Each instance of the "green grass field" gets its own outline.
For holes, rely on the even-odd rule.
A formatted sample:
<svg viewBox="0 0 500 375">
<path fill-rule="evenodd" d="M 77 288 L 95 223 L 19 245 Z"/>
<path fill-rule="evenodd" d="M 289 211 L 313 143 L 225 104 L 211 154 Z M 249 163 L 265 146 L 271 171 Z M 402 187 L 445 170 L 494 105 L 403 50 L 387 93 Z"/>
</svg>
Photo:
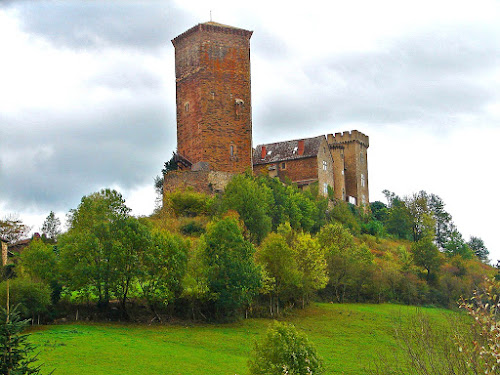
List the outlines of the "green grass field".
<svg viewBox="0 0 500 375">
<path fill-rule="evenodd" d="M 254 342 L 262 337 L 271 320 L 267 319 L 249 319 L 230 324 L 204 325 L 174 325 L 148 326 L 124 324 L 72 324 L 48 326 L 33 330 L 31 339 L 40 349 L 39 360 L 44 363 L 45 372 L 56 368 L 55 375 L 74 374 L 96 375 L 101 374 L 208 374 L 246 375 L 248 357 Z M 364 369 L 381 355 L 389 355 L 398 349 L 394 336 L 394 327 L 416 312 L 416 308 L 398 305 L 336 304 L 317 304 L 286 319 L 303 331 L 316 346 L 325 363 L 327 374 L 365 374 Z M 437 326 L 444 323 L 450 314 L 456 314 L 448 310 L 429 308 L 421 308 Z"/>
</svg>

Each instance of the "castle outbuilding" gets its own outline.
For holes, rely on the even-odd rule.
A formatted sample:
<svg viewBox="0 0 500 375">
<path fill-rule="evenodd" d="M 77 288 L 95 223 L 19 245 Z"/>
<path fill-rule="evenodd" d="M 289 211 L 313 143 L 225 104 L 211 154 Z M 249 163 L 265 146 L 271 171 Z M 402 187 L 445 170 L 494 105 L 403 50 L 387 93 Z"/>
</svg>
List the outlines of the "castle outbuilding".
<svg viewBox="0 0 500 375">
<path fill-rule="evenodd" d="M 320 194 L 326 196 L 331 187 L 335 198 L 358 205 L 369 203 L 367 152 L 369 145 L 369 137 L 356 130 L 303 139 L 260 145 L 252 150 L 252 119 L 250 65 L 250 38 L 254 32 L 210 21 L 196 25 L 172 40 L 175 50 L 177 135 L 177 151 L 173 156 L 179 170 L 165 173 L 163 191 L 168 192 L 189 186 L 196 190 L 211 193 L 223 191 L 234 174 L 253 170 L 257 173 L 279 178 L 283 181 L 291 181 L 302 187 L 317 183 Z"/>
</svg>

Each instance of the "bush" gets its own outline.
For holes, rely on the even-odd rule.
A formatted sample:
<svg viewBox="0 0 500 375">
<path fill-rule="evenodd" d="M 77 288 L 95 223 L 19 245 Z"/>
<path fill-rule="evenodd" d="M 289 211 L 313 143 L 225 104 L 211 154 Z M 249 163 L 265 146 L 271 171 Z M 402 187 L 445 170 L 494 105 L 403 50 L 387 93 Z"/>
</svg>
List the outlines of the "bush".
<svg viewBox="0 0 500 375">
<path fill-rule="evenodd" d="M 167 199 L 169 199 L 172 208 L 176 216 L 183 216 L 194 217 L 200 215 L 207 215 L 211 212 L 214 199 L 202 193 L 196 192 L 192 190 L 188 190 L 184 191 L 177 191 L 168 195 Z"/>
<path fill-rule="evenodd" d="M 27 318 L 46 313 L 51 303 L 51 289 L 46 283 L 42 282 L 38 283 L 27 279 L 18 278 L 10 280 L 10 304 L 13 306 L 19 305 L 18 309 L 22 318 Z M 2 282 L 0 285 L 0 301 L 6 301 L 6 282 Z"/>
<path fill-rule="evenodd" d="M 295 375 L 302 375 L 319 374 L 323 373 L 322 362 L 318 356 L 315 349 L 303 333 L 299 333 L 293 325 L 279 322 L 274 322 L 272 326 L 267 330 L 266 336 L 261 343 L 256 343 L 252 357 L 249 361 L 250 375 L 280 375 L 284 374 Z"/>
<path fill-rule="evenodd" d="M 205 233 L 205 229 L 203 225 L 197 221 L 191 220 L 186 223 L 181 225 L 180 228 L 181 233 L 185 235 L 192 236 L 199 236 L 204 233 Z"/>
</svg>

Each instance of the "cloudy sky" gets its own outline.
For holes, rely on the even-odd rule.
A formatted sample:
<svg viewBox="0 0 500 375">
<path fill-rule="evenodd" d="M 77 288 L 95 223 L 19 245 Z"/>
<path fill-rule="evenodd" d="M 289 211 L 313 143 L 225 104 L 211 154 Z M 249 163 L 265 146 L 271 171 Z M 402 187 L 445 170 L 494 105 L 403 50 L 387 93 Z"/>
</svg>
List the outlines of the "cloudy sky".
<svg viewBox="0 0 500 375">
<path fill-rule="evenodd" d="M 62 218 L 83 196 L 108 186 L 120 190 L 135 214 L 150 214 L 156 201 L 152 182 L 176 147 L 174 48 L 169 40 L 198 23 L 212 20 L 254 31 L 251 42 L 254 145 L 355 129 L 370 135 L 369 162 L 370 201 L 384 200 L 381 191 L 385 188 L 404 196 L 423 189 L 441 196 L 466 240 L 471 234 L 483 238 L 494 259 L 500 259 L 500 240 L 496 234 L 499 214 L 498 177 L 500 122 L 500 1 L 308 1 L 296 7 L 289 1 L 202 1 L 0 1 L 0 217 L 15 213 L 37 230 L 51 209 Z"/>
</svg>

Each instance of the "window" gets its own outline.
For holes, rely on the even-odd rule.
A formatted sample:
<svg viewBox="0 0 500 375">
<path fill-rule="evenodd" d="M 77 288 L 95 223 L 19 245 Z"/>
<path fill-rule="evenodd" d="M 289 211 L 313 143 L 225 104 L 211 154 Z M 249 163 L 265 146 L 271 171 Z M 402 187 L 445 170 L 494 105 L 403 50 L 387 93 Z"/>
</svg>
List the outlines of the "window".
<svg viewBox="0 0 500 375">
<path fill-rule="evenodd" d="M 327 170 L 327 166 L 328 166 L 326 161 L 323 160 L 322 165 L 323 163 L 323 170 L 327 171 L 325 170 Z"/>
<path fill-rule="evenodd" d="M 365 175 L 363 174 L 361 174 L 361 187 L 365 187 L 366 183 L 365 179 Z"/>
<path fill-rule="evenodd" d="M 342 170 L 342 175 L 346 174 L 345 173 L 345 172 L 346 171 Z"/>
<path fill-rule="evenodd" d="M 189 111 L 189 102 L 186 102 L 184 105 L 185 112 L 188 113 Z"/>
<path fill-rule="evenodd" d="M 231 157 L 234 156 L 235 152 L 235 147 L 234 145 L 230 145 L 230 155 Z"/>
<path fill-rule="evenodd" d="M 342 199 L 344 202 L 345 198 L 345 188 L 343 188 L 342 191 Z"/>
<path fill-rule="evenodd" d="M 350 196 L 348 198 L 348 202 L 352 204 L 356 205 L 356 197 Z"/>
<path fill-rule="evenodd" d="M 362 198 L 362 204 L 366 204 L 366 197 L 363 193 Z"/>
<path fill-rule="evenodd" d="M 363 163 L 364 159 L 363 161 L 363 156 L 362 152 L 360 152 L 359 157 L 360 164 L 364 164 Z"/>
<path fill-rule="evenodd" d="M 282 170 L 286 169 L 286 165 L 285 162 L 282 162 L 281 164 L 281 168 Z"/>
<path fill-rule="evenodd" d="M 327 195 L 328 193 L 328 184 L 326 183 L 325 182 L 323 187 L 324 189 L 324 195 Z"/>
</svg>

